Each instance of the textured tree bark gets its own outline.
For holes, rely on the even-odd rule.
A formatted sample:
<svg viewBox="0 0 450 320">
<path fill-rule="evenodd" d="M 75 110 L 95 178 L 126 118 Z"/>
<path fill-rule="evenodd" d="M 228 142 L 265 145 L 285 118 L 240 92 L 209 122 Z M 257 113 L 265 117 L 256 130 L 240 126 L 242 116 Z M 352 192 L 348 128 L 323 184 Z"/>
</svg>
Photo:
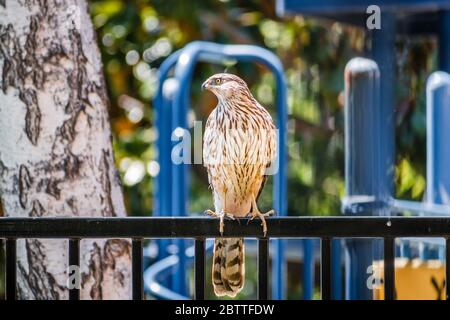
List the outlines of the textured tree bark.
<svg viewBox="0 0 450 320">
<path fill-rule="evenodd" d="M 114 163 L 107 109 L 108 103 L 100 56 L 85 0 L 0 0 L 0 197 L 1 211 L 6 216 L 33 217 L 54 216 L 100 216 L 104 217 L 125 216 L 125 211 L 120 181 Z M 18 241 L 18 296 L 23 299 L 68 299 L 68 291 L 66 286 L 68 261 L 68 242 L 63 240 L 43 240 L 32 239 Z M 82 299 L 127 299 L 131 297 L 131 271 L 130 246 L 128 240 L 83 240 L 81 249 Z"/>
</svg>

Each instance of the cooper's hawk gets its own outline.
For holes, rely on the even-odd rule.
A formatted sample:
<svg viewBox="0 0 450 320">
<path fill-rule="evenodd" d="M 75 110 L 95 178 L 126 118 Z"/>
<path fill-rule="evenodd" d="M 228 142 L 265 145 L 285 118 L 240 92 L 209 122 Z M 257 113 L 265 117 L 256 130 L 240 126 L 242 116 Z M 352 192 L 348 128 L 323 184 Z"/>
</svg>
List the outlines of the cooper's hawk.
<svg viewBox="0 0 450 320">
<path fill-rule="evenodd" d="M 270 115 L 265 108 L 260 105 L 252 95 L 244 81 L 235 75 L 224 73 L 210 76 L 201 87 L 214 93 L 218 99 L 218 103 L 207 120 L 203 146 L 203 154 L 204 164 L 208 172 L 209 182 L 213 192 L 215 212 L 207 209 L 207 213 L 220 218 L 220 232 L 223 233 L 224 217 L 244 217 L 250 215 L 252 219 L 258 216 L 262 221 L 263 231 L 265 236 L 267 231 L 265 218 L 274 212 L 261 213 L 257 206 L 257 200 L 264 186 L 266 178 L 266 170 L 274 159 L 276 146 L 276 135 L 274 123 Z M 221 238 L 215 240 L 213 259 L 212 275 L 214 291 L 217 296 L 226 296 L 234 297 L 243 288 L 245 271 L 244 266 L 244 246 L 243 239 L 235 238 Z"/>
</svg>

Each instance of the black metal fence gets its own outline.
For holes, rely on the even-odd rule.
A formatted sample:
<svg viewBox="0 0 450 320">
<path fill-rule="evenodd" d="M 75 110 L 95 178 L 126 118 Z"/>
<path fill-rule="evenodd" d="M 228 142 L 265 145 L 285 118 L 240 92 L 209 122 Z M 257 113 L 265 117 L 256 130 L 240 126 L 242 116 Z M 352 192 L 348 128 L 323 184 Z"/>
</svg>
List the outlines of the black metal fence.
<svg viewBox="0 0 450 320">
<path fill-rule="evenodd" d="M 132 238 L 132 248 L 133 300 L 143 300 L 143 239 L 162 238 L 195 238 L 195 299 L 205 299 L 205 239 L 219 237 L 219 221 L 213 218 L 187 217 L 161 218 L 157 217 L 139 218 L 129 217 L 122 218 L 0 218 L 0 238 L 6 238 L 6 300 L 16 300 L 16 240 L 26 238 L 69 238 L 69 265 L 79 265 L 80 257 L 80 240 L 87 238 Z M 224 237 L 258 238 L 258 299 L 264 300 L 269 299 L 268 267 L 269 257 L 269 238 L 321 238 L 321 291 L 322 299 L 331 299 L 331 263 L 333 238 L 381 238 L 384 242 L 384 275 L 385 297 L 389 301 L 395 298 L 395 238 L 404 237 L 437 237 L 446 239 L 446 279 L 450 279 L 450 217 L 278 217 L 267 219 L 268 233 L 266 238 L 262 237 L 260 222 L 256 220 L 250 222 L 246 219 L 225 222 Z M 70 289 L 69 299 L 77 300 L 80 296 L 78 289 Z M 446 289 L 447 301 L 450 296 L 449 285 Z"/>
</svg>

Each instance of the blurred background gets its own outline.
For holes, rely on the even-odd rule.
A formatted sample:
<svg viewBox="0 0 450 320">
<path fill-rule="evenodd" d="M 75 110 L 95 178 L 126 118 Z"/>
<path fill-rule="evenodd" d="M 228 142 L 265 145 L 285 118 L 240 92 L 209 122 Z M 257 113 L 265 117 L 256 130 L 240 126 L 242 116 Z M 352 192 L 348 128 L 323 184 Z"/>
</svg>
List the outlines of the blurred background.
<svg viewBox="0 0 450 320">
<path fill-rule="evenodd" d="M 167 56 L 193 40 L 204 40 L 230 44 L 253 44 L 267 48 L 280 57 L 285 69 L 288 88 L 289 132 L 288 209 L 289 215 L 306 215 L 316 213 L 324 215 L 340 215 L 340 198 L 344 192 L 343 74 L 345 65 L 352 57 L 363 54 L 366 41 L 363 30 L 338 23 L 299 16 L 282 19 L 276 16 L 274 0 L 263 1 L 237 0 L 207 0 L 201 1 L 167 0 L 89 1 L 92 18 L 98 37 L 111 106 L 109 110 L 113 134 L 116 162 L 122 178 L 128 215 L 146 216 L 152 214 L 153 179 L 159 173 L 159 165 L 155 160 L 155 145 L 157 134 L 154 129 L 153 99 L 157 85 L 158 68 Z M 397 38 L 396 132 L 396 198 L 422 200 L 425 188 L 425 79 L 436 66 L 436 44 L 434 38 Z M 270 72 L 259 65 L 230 62 L 226 71 L 240 75 L 248 84 L 255 97 L 273 113 L 275 91 L 274 80 Z M 191 93 L 193 110 L 189 114 L 190 123 L 196 120 L 204 121 L 216 104 L 215 96 L 200 90 L 201 83 L 213 73 L 225 71 L 223 67 L 201 64 L 196 69 Z M 211 193 L 208 188 L 206 170 L 200 165 L 193 165 L 191 171 L 190 212 L 201 212 L 212 207 Z M 288 298 L 300 297 L 302 292 L 298 268 L 289 265 Z M 241 299 L 255 296 L 255 261 L 249 259 L 247 265 L 249 278 Z M 262 209 L 269 209 L 272 198 L 270 179 L 260 202 Z M 211 285 L 207 282 L 207 289 L 211 291 Z"/>
</svg>

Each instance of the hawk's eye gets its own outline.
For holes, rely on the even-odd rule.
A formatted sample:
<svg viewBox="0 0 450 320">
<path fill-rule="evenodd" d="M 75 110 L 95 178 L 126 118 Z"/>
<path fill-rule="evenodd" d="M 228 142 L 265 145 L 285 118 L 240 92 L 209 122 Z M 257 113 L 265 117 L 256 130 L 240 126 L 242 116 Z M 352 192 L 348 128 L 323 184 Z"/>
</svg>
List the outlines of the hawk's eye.
<svg viewBox="0 0 450 320">
<path fill-rule="evenodd" d="M 220 85 L 222 83 L 222 79 L 220 78 L 216 78 L 215 81 L 215 85 Z"/>
</svg>

